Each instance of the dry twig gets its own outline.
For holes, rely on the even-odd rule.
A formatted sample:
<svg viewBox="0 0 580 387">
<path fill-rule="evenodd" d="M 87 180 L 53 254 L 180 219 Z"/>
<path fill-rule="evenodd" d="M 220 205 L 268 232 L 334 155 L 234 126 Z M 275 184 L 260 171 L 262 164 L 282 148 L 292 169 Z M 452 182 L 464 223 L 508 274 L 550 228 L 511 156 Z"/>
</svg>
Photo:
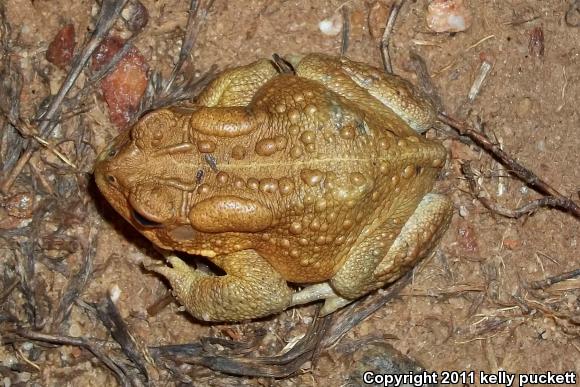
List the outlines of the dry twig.
<svg viewBox="0 0 580 387">
<path fill-rule="evenodd" d="M 52 322 L 53 330 L 62 325 L 62 323 L 68 319 L 74 302 L 81 294 L 87 285 L 93 270 L 93 258 L 95 254 L 96 246 L 96 238 L 89 236 L 88 246 L 86 248 L 83 261 L 77 273 L 76 272 L 68 282 L 64 291 L 60 299 L 56 314 Z"/>
<path fill-rule="evenodd" d="M 343 21 L 342 33 L 341 38 L 341 44 L 340 55 L 345 56 L 347 52 L 349 47 L 350 27 L 350 16 L 348 7 L 344 4 L 341 8 L 341 13 Z"/>
<path fill-rule="evenodd" d="M 466 136 L 501 162 L 510 172 L 514 174 L 528 185 L 541 193 L 550 197 L 546 200 L 530 205 L 529 209 L 532 210 L 541 206 L 548 206 L 561 209 L 570 213 L 576 218 L 580 218 L 580 209 L 576 203 L 565 197 L 534 173 L 515 160 L 499 147 L 500 146 L 491 142 L 484 134 L 477 131 L 464 122 L 461 122 L 443 113 L 438 113 L 438 119 L 458 131 L 460 135 Z M 526 213 L 523 208 L 522 213 Z"/>
<path fill-rule="evenodd" d="M 19 327 L 12 331 L 7 331 L 3 332 L 3 342 L 6 344 L 23 339 L 32 340 L 41 343 L 49 343 L 59 345 L 67 345 L 75 347 L 83 348 L 91 352 L 97 358 L 108 368 L 113 372 L 121 386 L 132 387 L 129 379 L 125 374 L 126 372 L 121 364 L 115 361 L 110 357 L 106 353 L 103 349 L 103 343 L 95 340 L 78 337 L 74 337 L 44 333 L 25 328 Z"/>
<path fill-rule="evenodd" d="M 151 370 L 155 365 L 148 351 L 144 346 L 140 345 L 134 335 L 130 332 L 128 327 L 110 296 L 106 296 L 104 301 L 96 307 L 98 317 L 107 328 L 114 339 L 119 343 L 120 347 L 126 356 L 140 372 L 147 382 L 151 376 Z"/>
<path fill-rule="evenodd" d="M 200 29 L 208 14 L 213 4 L 214 0 L 209 0 L 207 5 L 201 8 L 201 12 L 200 13 L 199 1 L 195 0 L 191 0 L 185 36 L 180 51 L 179 57 L 165 86 L 162 94 L 168 94 L 176 78 L 190 54 L 191 51 L 194 45 Z"/>
<path fill-rule="evenodd" d="M 534 289 L 541 289 L 546 288 L 554 284 L 577 277 L 580 277 L 580 268 L 575 270 L 571 271 L 550 277 L 543 280 L 533 281 L 530 286 Z"/>
<path fill-rule="evenodd" d="M 461 169 L 469 184 L 472 192 L 479 201 L 487 208 L 491 211 L 500 215 L 511 218 L 519 218 L 525 215 L 529 215 L 536 211 L 537 209 L 546 207 L 559 208 L 566 208 L 568 205 L 567 201 L 557 197 L 550 196 L 534 200 L 513 210 L 505 207 L 491 200 L 482 193 L 473 170 L 469 161 L 462 163 Z"/>
<path fill-rule="evenodd" d="M 390 37 L 397 17 L 406 0 L 397 0 L 392 6 L 385 30 L 382 37 L 380 44 L 380 48 L 381 56 L 384 68 L 387 73 L 392 74 L 393 72 L 389 51 Z"/>
</svg>

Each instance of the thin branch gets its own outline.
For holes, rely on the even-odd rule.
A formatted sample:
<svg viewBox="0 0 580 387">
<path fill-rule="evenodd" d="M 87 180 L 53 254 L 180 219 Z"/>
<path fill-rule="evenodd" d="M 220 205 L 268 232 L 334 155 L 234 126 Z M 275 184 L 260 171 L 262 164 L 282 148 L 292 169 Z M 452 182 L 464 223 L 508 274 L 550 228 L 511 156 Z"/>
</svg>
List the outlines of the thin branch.
<svg viewBox="0 0 580 387">
<path fill-rule="evenodd" d="M 130 332 L 128 327 L 115 305 L 108 295 L 103 302 L 96 307 L 97 315 L 110 332 L 113 339 L 118 342 L 122 350 L 126 356 L 139 371 L 146 381 L 150 381 L 150 372 L 148 365 L 154 365 L 154 361 L 151 357 L 147 348 L 139 344 L 134 335 Z"/>
<path fill-rule="evenodd" d="M 96 249 L 97 238 L 89 234 L 89 239 L 81 266 L 78 271 L 68 282 L 59 303 L 55 317 L 52 323 L 52 327 L 55 328 L 59 326 L 68 319 L 74 302 L 85 289 L 93 271 L 93 256 L 95 255 Z M 92 225 L 88 229 L 92 231 Z"/>
<path fill-rule="evenodd" d="M 515 160 L 499 147 L 500 146 L 491 142 L 484 134 L 477 131 L 464 122 L 461 122 L 443 113 L 439 113 L 438 118 L 440 121 L 455 129 L 462 135 L 466 136 L 479 146 L 492 155 L 515 175 L 531 187 L 543 194 L 555 198 L 555 200 L 548 200 L 542 205 L 550 205 L 565 211 L 569 212 L 575 217 L 580 219 L 580 207 L 570 199 L 565 197 L 534 173 Z"/>
<path fill-rule="evenodd" d="M 16 336 L 40 342 L 62 345 L 67 345 L 84 348 L 89 351 L 114 373 L 119 383 L 123 386 L 130 387 L 131 385 L 129 380 L 125 375 L 124 371 L 108 356 L 104 352 L 99 344 L 89 339 L 78 337 L 51 335 L 23 328 L 18 328 L 13 332 Z M 3 341 L 7 341 L 9 338 L 5 332 L 3 332 Z"/>
<path fill-rule="evenodd" d="M 380 47 L 381 57 L 385 71 L 391 75 L 393 71 L 389 51 L 390 38 L 392 33 L 397 16 L 400 11 L 406 0 L 397 0 L 393 5 L 391 9 L 389 17 L 380 43 Z"/>
<path fill-rule="evenodd" d="M 543 280 L 533 281 L 530 286 L 534 289 L 542 289 L 563 281 L 577 277 L 580 277 L 580 268 L 575 270 L 571 271 L 547 278 Z"/>
<path fill-rule="evenodd" d="M 194 45 L 200 29 L 207 16 L 209 11 L 213 5 L 214 0 L 209 0 L 207 5 L 200 11 L 199 0 L 191 0 L 185 36 L 180 51 L 178 60 L 174 67 L 166 85 L 165 86 L 162 94 L 167 94 L 174 82 L 178 74 L 189 56 Z M 198 17 L 198 13 L 202 14 Z"/>
<path fill-rule="evenodd" d="M 343 21 L 342 33 L 341 38 L 341 46 L 340 55 L 345 56 L 347 52 L 349 47 L 350 27 L 350 16 L 348 7 L 344 4 L 341 8 L 341 13 Z"/>
<path fill-rule="evenodd" d="M 481 188 L 477 182 L 476 175 L 471 166 L 470 162 L 466 162 L 461 165 L 462 171 L 470 186 L 471 190 L 474 195 L 487 209 L 502 216 L 516 219 L 531 214 L 540 208 L 549 207 L 553 208 L 568 209 L 568 201 L 556 197 L 550 196 L 534 200 L 513 210 L 505 207 L 493 201 L 481 193 Z"/>
</svg>

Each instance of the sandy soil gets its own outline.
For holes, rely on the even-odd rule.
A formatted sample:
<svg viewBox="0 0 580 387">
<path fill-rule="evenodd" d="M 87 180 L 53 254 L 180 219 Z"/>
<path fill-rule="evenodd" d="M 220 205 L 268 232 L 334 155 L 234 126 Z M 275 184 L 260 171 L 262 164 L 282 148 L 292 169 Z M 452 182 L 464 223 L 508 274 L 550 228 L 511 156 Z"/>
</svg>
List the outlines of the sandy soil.
<svg viewBox="0 0 580 387">
<path fill-rule="evenodd" d="M 468 159 L 480 173 L 479 181 L 492 199 L 512 209 L 540 196 L 514 178 L 497 178 L 504 170 L 479 148 L 463 144 L 441 130 L 430 134 L 441 139 L 452 154 L 436 189 L 451 196 L 457 211 L 436 255 L 422 264 L 412 281 L 397 298 L 348 333 L 342 344 L 372 335 L 386 338 L 395 348 L 433 370 L 536 372 L 580 372 L 580 278 L 571 279 L 540 290 L 531 289 L 531 282 L 580 268 L 579 221 L 568 214 L 546 208 L 516 221 L 491 213 L 473 198 L 459 166 Z M 172 303 L 152 317 L 146 309 L 166 294 L 166 283 L 141 269 L 141 261 L 154 254 L 149 243 L 116 217 L 88 182 L 95 156 L 118 131 L 109 122 L 105 103 L 95 94 L 84 102 L 82 111 L 57 128 L 53 141 L 60 141 L 83 173 L 74 173 L 47 151 L 37 152 L 2 203 L 0 239 L 0 296 L 17 277 L 16 262 L 34 251 L 40 257 L 35 264 L 35 290 L 43 292 L 38 304 L 42 332 L 110 340 L 109 333 L 89 309 L 75 303 L 68 321 L 58 326 L 50 325 L 69 278 L 80 269 L 84 251 L 93 251 L 93 272 L 80 297 L 85 303 L 98 302 L 112 289 L 120 290 L 118 308 L 134 335 L 145 345 L 189 343 L 205 336 L 251 341 L 260 329 L 267 330 L 261 353 L 276 353 L 305 332 L 312 319 L 313 307 L 292 310 L 262 321 L 231 325 L 206 325 L 192 320 Z M 426 0 L 408 1 L 398 18 L 390 46 L 395 72 L 417 83 L 409 58 L 411 49 L 424 58 L 447 112 L 482 121 L 487 131 L 513 157 L 545 179 L 562 194 L 577 200 L 580 183 L 580 108 L 580 29 L 563 21 L 571 2 L 560 0 L 470 1 L 474 24 L 465 32 L 435 35 L 426 28 Z M 341 38 L 320 33 L 319 22 L 330 17 L 339 20 L 341 4 L 349 7 L 351 29 L 348 57 L 381 66 L 376 33 L 384 21 L 379 18 L 392 2 L 348 1 L 216 0 L 194 47 L 189 68 L 202 73 L 215 63 L 221 68 L 243 64 L 274 53 L 315 52 L 339 54 Z M 97 6 L 91 0 L 5 0 L 3 5 L 11 30 L 11 52 L 3 54 L 1 66 L 18 65 L 24 79 L 20 116 L 31 119 L 48 94 L 55 93 L 67 73 L 45 61 L 45 52 L 54 35 L 67 23 L 74 23 L 79 42 L 93 25 Z M 28 340 L 0 346 L 0 384 L 9 385 L 116 385 L 115 376 L 89 353 L 74 346 L 47 347 Z M 151 66 L 168 76 L 177 57 L 187 18 L 188 1 L 146 0 L 150 21 L 134 43 Z M 321 353 L 315 368 L 306 363 L 301 373 L 288 379 L 236 378 L 214 373 L 201 367 L 182 365 L 179 370 L 195 379 L 194 385 L 232 384 L 258 385 L 342 385 L 354 367 L 353 356 L 337 347 Z M 1 316 L 13 315 L 26 322 L 25 291 L 19 285 L 3 301 Z M 483 59 L 493 63 L 493 68 L 476 101 L 467 109 L 461 108 Z M 8 216 L 6 206 L 24 195 L 36 202 L 18 222 Z M 541 27 L 545 41 L 543 56 L 529 47 L 531 31 Z M 178 379 L 164 371 L 152 379 L 160 385 L 178 385 Z M 74 152 L 74 143 L 81 137 L 90 145 L 82 158 Z M 52 195 L 42 183 L 41 174 L 48 186 L 59 186 Z M 63 241 L 81 248 L 62 250 Z M 60 245 L 49 238 L 58 230 Z M 82 78 L 73 90 L 79 90 L 86 78 Z M 14 322 L 0 319 L 1 327 Z M 13 364 L 28 365 L 16 371 Z"/>
</svg>

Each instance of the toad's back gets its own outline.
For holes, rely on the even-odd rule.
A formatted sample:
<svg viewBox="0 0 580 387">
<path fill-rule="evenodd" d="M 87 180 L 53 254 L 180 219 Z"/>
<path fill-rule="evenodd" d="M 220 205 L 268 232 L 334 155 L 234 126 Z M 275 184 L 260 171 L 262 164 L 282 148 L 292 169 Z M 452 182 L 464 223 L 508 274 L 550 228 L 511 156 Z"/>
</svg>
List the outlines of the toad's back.
<svg viewBox="0 0 580 387">
<path fill-rule="evenodd" d="M 330 90 L 319 82 L 291 75 L 278 75 L 263 85 L 247 106 L 232 113 L 231 106 L 224 106 L 222 121 L 230 115 L 230 123 L 238 127 L 239 114 L 247 123 L 246 133 L 231 136 L 227 130 L 214 130 L 205 112 L 193 113 L 189 121 L 187 143 L 196 144 L 196 148 L 178 155 L 172 154 L 172 164 L 181 159 L 173 169 L 164 168 L 158 177 L 170 185 L 187 185 L 195 188 L 183 195 L 181 223 L 189 223 L 196 232 L 194 238 L 187 224 L 168 230 L 165 239 L 172 238 L 172 247 L 192 252 L 211 250 L 220 255 L 250 248 L 258 251 L 290 282 L 316 282 L 331 277 L 364 228 L 382 212 L 388 212 L 400 206 L 414 206 L 430 188 L 437 170 L 445 156 L 441 147 L 418 136 L 404 121 L 385 108 L 371 110 Z"/>
</svg>

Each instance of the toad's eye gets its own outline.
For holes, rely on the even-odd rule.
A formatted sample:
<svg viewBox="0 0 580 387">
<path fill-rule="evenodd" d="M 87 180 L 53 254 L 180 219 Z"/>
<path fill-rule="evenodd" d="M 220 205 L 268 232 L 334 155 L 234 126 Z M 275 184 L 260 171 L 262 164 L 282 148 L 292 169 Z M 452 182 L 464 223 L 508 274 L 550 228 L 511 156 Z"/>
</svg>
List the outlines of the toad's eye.
<svg viewBox="0 0 580 387">
<path fill-rule="evenodd" d="M 149 219 L 135 210 L 134 209 L 130 212 L 132 212 L 132 216 L 135 221 L 140 225 L 144 227 L 149 228 L 160 227 L 162 224 L 158 222 Z"/>
<path fill-rule="evenodd" d="M 116 156 L 118 152 L 117 148 L 111 148 L 107 154 L 108 158 L 112 158 Z"/>
</svg>

